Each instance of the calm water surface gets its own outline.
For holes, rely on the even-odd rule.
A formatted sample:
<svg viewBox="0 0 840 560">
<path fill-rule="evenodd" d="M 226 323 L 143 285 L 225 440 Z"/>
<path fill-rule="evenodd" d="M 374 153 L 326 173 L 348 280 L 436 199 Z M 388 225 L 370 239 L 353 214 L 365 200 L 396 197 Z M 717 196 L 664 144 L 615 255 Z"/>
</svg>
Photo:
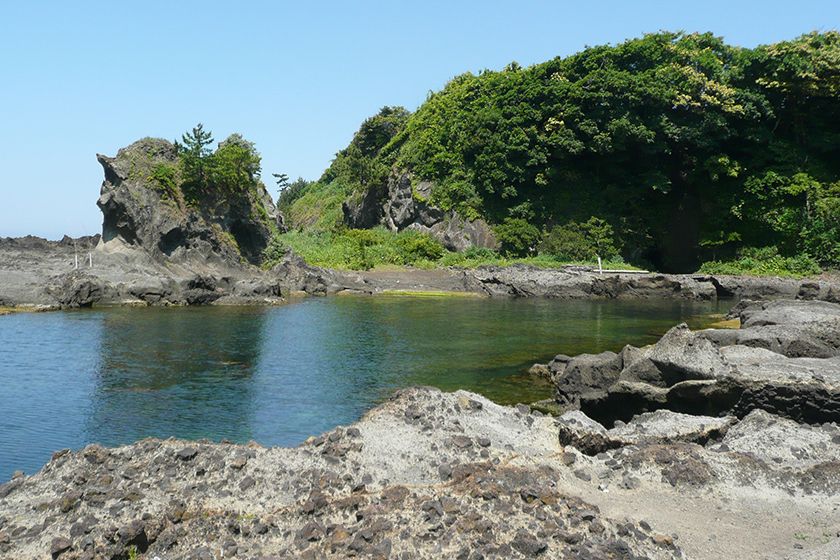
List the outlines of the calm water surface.
<svg viewBox="0 0 840 560">
<path fill-rule="evenodd" d="M 252 439 L 267 445 L 296 445 L 306 437 L 352 421 L 400 387 L 419 384 L 436 386 L 446 390 L 469 389 L 502 403 L 529 402 L 548 397 L 551 389 L 525 374 L 529 365 L 556 355 L 619 349 L 626 343 L 648 344 L 681 319 L 697 327 L 707 323 L 720 305 L 679 302 L 609 302 L 390 297 L 316 298 L 277 308 L 142 308 L 0 316 L 0 481 L 19 468 L 30 474 L 40 468 L 55 450 L 96 442 L 108 445 L 125 444 L 147 436 L 222 439 L 244 442 Z"/>
</svg>

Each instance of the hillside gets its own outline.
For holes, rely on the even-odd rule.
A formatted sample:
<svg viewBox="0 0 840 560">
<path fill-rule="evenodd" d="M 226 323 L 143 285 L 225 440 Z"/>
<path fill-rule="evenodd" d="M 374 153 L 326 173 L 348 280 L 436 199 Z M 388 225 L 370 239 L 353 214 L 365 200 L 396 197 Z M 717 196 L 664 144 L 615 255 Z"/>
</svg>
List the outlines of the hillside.
<svg viewBox="0 0 840 560">
<path fill-rule="evenodd" d="M 507 257 L 543 253 L 573 261 L 592 252 L 665 271 L 691 272 L 704 262 L 740 258 L 739 263 L 768 259 L 806 271 L 840 265 L 840 33 L 833 31 L 750 49 L 731 46 L 712 34 L 656 33 L 613 46 L 590 47 L 574 55 L 524 68 L 513 62 L 502 70 L 460 75 L 426 100 L 414 113 L 388 106 L 366 121 L 317 182 L 297 182 L 281 196 L 280 206 L 291 228 L 308 232 L 334 232 L 346 228 L 384 226 L 393 231 L 407 229 L 430 234 L 449 248 L 461 250 L 472 245 L 497 248 Z M 713 262 L 706 268 L 725 268 L 727 263 Z"/>
</svg>

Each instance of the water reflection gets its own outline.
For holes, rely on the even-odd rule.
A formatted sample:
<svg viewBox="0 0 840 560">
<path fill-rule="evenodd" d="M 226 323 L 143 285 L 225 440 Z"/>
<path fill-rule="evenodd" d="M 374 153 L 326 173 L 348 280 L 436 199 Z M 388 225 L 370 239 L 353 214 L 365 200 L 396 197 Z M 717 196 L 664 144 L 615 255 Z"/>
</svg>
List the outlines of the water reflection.
<svg viewBox="0 0 840 560">
<path fill-rule="evenodd" d="M 176 434 L 182 437 L 246 440 L 252 437 L 251 424 L 253 389 L 252 376 L 259 366 L 266 310 L 258 308 L 230 309 L 154 309 L 114 310 L 103 314 L 99 367 L 86 429 L 89 439 L 107 444 L 121 443 L 150 436 L 167 437 Z"/>
<path fill-rule="evenodd" d="M 147 436 L 222 439 L 244 442 L 253 439 L 267 445 L 296 445 L 308 436 L 354 420 L 402 386 L 431 385 L 447 390 L 465 388 L 503 403 L 529 402 L 550 396 L 550 388 L 524 373 L 532 362 L 547 360 L 558 352 L 570 354 L 620 349 L 624 343 L 649 344 L 677 321 L 693 318 L 693 327 L 702 324 L 715 305 L 680 302 L 608 302 L 377 297 L 315 299 L 276 308 L 107 309 L 73 313 L 23 314 L 0 318 L 0 480 L 20 468 L 30 472 L 40 467 L 54 450 L 97 442 L 109 445 L 125 444 Z"/>
</svg>

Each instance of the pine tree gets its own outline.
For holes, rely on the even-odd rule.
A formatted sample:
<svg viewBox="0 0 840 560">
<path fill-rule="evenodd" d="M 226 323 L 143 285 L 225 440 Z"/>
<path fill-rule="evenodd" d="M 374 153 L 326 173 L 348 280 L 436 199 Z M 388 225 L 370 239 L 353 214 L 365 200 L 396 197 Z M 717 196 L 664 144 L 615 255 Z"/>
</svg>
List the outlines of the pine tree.
<svg viewBox="0 0 840 560">
<path fill-rule="evenodd" d="M 207 180 L 207 159 L 213 154 L 210 146 L 214 140 L 210 131 L 205 131 L 202 123 L 198 123 L 191 131 L 182 135 L 182 144 L 176 141 L 175 144 L 181 159 L 186 183 L 193 187 L 205 187 Z"/>
<path fill-rule="evenodd" d="M 272 173 L 273 177 L 275 178 L 279 193 L 282 195 L 283 191 L 287 189 L 290 185 L 288 175 L 284 173 Z"/>
</svg>

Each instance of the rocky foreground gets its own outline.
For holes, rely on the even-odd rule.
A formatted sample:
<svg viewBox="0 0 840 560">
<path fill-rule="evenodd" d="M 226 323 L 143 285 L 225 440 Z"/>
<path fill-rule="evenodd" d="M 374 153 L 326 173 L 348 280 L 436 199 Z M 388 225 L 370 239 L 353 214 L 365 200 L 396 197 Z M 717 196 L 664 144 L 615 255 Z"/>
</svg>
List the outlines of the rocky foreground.
<svg viewBox="0 0 840 560">
<path fill-rule="evenodd" d="M 784 301 L 741 305 L 736 311 L 744 324 L 740 330 L 692 332 L 678 326 L 655 345 L 611 355 L 559 357 L 538 372 L 552 376 L 563 413 L 555 418 L 523 405 L 503 408 L 475 394 L 418 388 L 401 391 L 350 427 L 339 427 L 294 449 L 201 442 L 146 440 L 110 450 L 93 444 L 79 451 L 59 451 L 39 473 L 29 477 L 19 475 L 0 487 L 0 558 L 164 558 L 484 558 L 701 559 L 838 558 L 840 538 L 840 305 L 818 302 Z M 604 405 L 618 394 L 651 395 L 616 414 Z"/>
</svg>

